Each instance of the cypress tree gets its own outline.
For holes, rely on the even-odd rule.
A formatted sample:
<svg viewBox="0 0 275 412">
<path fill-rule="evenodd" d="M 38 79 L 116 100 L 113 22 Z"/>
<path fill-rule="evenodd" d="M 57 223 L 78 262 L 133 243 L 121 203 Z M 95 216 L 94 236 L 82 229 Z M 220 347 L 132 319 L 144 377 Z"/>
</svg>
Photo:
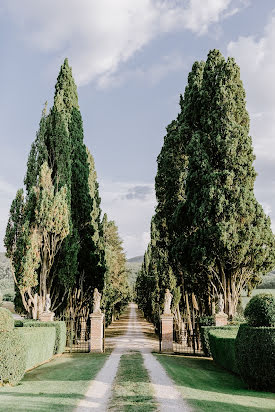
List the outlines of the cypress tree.
<svg viewBox="0 0 275 412">
<path fill-rule="evenodd" d="M 94 190 L 90 190 L 91 183 L 90 168 L 87 151 L 83 141 L 83 125 L 78 103 L 77 90 L 67 58 L 61 67 L 55 88 L 54 105 L 47 116 L 46 107 L 43 112 L 35 142 L 32 145 L 28 161 L 25 182 L 27 194 L 27 202 L 25 206 L 25 218 L 30 224 L 35 221 L 36 199 L 32 188 L 38 184 L 38 177 L 43 163 L 46 161 L 52 172 L 51 179 L 57 191 L 66 185 L 67 201 L 70 216 L 69 223 L 69 234 L 65 239 L 51 269 L 51 285 L 54 292 L 52 309 L 59 312 L 64 309 L 68 300 L 68 294 L 73 295 L 73 290 L 81 286 L 92 296 L 91 288 L 97 287 L 102 290 L 104 281 L 104 250 L 100 249 L 99 235 L 100 227 L 100 201 L 96 180 L 94 184 Z M 90 196 L 94 191 L 95 199 Z"/>
<path fill-rule="evenodd" d="M 195 107 L 200 119 L 199 127 L 195 129 L 187 146 L 188 162 L 188 173 L 186 181 L 186 200 L 183 206 L 187 231 L 185 237 L 180 238 L 181 260 L 190 261 L 195 273 L 202 273 L 214 288 L 216 292 L 224 295 L 226 313 L 232 316 L 235 312 L 241 290 L 256 273 L 264 274 L 274 267 L 274 238 L 270 226 L 270 219 L 265 216 L 262 208 L 255 198 L 253 191 L 256 174 L 253 165 L 254 157 L 251 138 L 249 134 L 249 118 L 245 105 L 245 92 L 241 81 L 239 68 L 232 58 L 225 60 L 219 51 L 215 50 L 209 52 L 203 74 L 199 104 Z"/>
</svg>

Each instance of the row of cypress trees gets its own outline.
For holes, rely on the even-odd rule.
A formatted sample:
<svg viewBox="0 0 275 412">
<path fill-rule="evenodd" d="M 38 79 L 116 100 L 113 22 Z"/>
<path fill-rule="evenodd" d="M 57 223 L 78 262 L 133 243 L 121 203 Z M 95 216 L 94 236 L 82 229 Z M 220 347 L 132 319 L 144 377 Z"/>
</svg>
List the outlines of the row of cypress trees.
<svg viewBox="0 0 275 412">
<path fill-rule="evenodd" d="M 215 311 L 215 303 L 221 293 L 225 303 L 225 312 L 231 317 L 235 315 L 242 290 L 254 288 L 261 280 L 261 276 L 273 269 L 275 262 L 275 246 L 270 219 L 264 212 L 254 195 L 254 184 L 256 176 L 253 164 L 255 158 L 249 133 L 249 116 L 246 109 L 245 94 L 238 67 L 233 58 L 225 59 L 218 50 L 211 50 L 208 55 L 206 62 L 195 62 L 189 75 L 184 97 L 180 96 L 180 112 L 176 119 L 169 124 L 162 148 L 157 160 L 158 167 L 155 183 L 157 203 L 156 211 L 151 224 L 151 241 L 145 254 L 142 268 L 137 279 L 137 300 L 147 317 L 156 323 L 162 310 L 165 289 L 169 288 L 173 294 L 173 310 L 179 322 L 185 315 L 192 329 L 193 319 L 198 315 L 212 315 Z"/>
<path fill-rule="evenodd" d="M 109 248 L 110 239 L 104 234 L 104 228 L 107 224 L 107 215 L 102 223 L 99 190 L 93 157 L 84 143 L 83 124 L 78 102 L 77 90 L 67 58 L 65 59 L 57 79 L 53 106 L 48 113 L 45 105 L 36 138 L 31 147 L 24 181 L 26 192 L 25 198 L 21 188 L 12 204 L 5 239 L 7 254 L 12 263 L 17 292 L 17 306 L 22 304 L 30 316 L 37 317 L 39 310 L 43 310 L 47 293 L 51 295 L 52 309 L 56 314 L 68 311 L 74 314 L 88 314 L 92 304 L 92 293 L 95 287 L 102 291 L 106 291 L 106 282 L 110 282 L 114 271 L 111 262 L 106 260 L 106 252 Z M 126 259 L 122 250 L 115 250 L 120 257 L 121 291 L 120 300 L 126 301 L 129 295 L 125 267 Z M 68 227 L 66 232 L 58 235 L 56 222 L 66 215 L 58 202 L 62 188 L 66 190 L 66 209 L 68 220 L 62 225 Z M 105 306 L 111 307 L 107 321 L 109 321 L 116 303 L 104 296 Z M 51 185 L 47 192 L 45 184 L 45 172 L 48 176 L 48 186 Z M 117 227 L 113 236 L 120 242 Z M 47 276 L 42 275 L 46 267 L 48 271 Z M 42 226 L 41 213 L 46 223 Z M 52 194 L 51 198 L 47 194 L 50 190 Z"/>
</svg>

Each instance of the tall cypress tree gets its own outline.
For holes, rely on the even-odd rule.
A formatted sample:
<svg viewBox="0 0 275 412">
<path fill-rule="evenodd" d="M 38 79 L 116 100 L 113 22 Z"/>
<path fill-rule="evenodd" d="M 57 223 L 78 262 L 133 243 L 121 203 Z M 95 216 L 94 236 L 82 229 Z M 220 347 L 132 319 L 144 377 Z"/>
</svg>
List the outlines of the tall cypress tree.
<svg viewBox="0 0 275 412">
<path fill-rule="evenodd" d="M 100 199 L 98 195 L 98 186 L 94 192 L 96 199 L 91 199 L 90 182 L 90 166 L 86 149 L 83 140 L 83 128 L 81 114 L 79 110 L 77 90 L 67 58 L 61 67 L 55 88 L 54 104 L 48 115 L 44 109 L 36 139 L 32 146 L 28 160 L 25 182 L 27 193 L 26 215 L 29 222 L 35 219 L 34 211 L 36 206 L 32 188 L 37 185 L 39 173 L 43 163 L 47 162 L 52 171 L 52 180 L 57 190 L 66 184 L 67 190 L 67 201 L 70 214 L 70 232 L 63 243 L 61 249 L 55 259 L 51 272 L 52 286 L 54 291 L 53 302 L 53 310 L 60 311 L 65 307 L 69 292 L 72 295 L 74 289 L 82 286 L 92 297 L 91 289 L 97 287 L 102 290 L 103 286 L 105 269 L 104 264 L 104 250 L 101 250 L 95 239 L 101 237 L 95 232 L 100 230 L 100 226 L 93 223 L 93 215 L 97 215 L 96 219 L 100 222 L 100 212 L 93 209 L 95 204 L 100 211 Z"/>
<path fill-rule="evenodd" d="M 249 134 L 249 118 L 245 105 L 245 94 L 241 80 L 239 68 L 232 58 L 225 60 L 219 51 L 215 50 L 209 52 L 204 70 L 199 101 L 195 108 L 200 120 L 199 126 L 193 133 L 187 148 L 188 160 L 188 173 L 186 181 L 186 200 L 183 206 L 187 236 L 180 238 L 180 245 L 182 260 L 189 261 L 195 273 L 201 273 L 213 286 L 216 292 L 224 295 L 226 314 L 234 315 L 242 288 L 257 274 L 264 274 L 274 266 L 274 238 L 270 226 L 270 219 L 265 216 L 262 208 L 255 198 L 253 191 L 256 174 L 253 165 L 254 157 L 251 138 Z"/>
</svg>

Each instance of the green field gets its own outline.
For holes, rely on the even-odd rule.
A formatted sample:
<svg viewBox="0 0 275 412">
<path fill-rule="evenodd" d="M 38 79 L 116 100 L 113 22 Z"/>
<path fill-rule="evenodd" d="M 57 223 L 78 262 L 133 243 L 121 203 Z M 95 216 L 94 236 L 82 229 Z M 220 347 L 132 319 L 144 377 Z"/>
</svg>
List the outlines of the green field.
<svg viewBox="0 0 275 412">
<path fill-rule="evenodd" d="M 195 358 L 173 355 L 159 355 L 155 355 L 170 376 L 175 382 L 183 397 L 189 404 L 195 412 L 202 412 L 206 411 L 213 412 L 239 412 L 274 411 L 275 401 L 275 394 L 263 392 L 251 391 L 247 389 L 239 377 L 223 369 L 215 364 L 213 360 L 204 358 Z"/>
<path fill-rule="evenodd" d="M 0 412 L 7 412 L 21 411 L 28 412 L 50 412 L 61 411 L 68 412 L 73 411 L 78 402 L 83 398 L 91 381 L 103 365 L 108 355 L 104 354 L 95 354 L 91 355 L 83 354 L 75 354 L 73 355 L 64 355 L 27 373 L 19 385 L 15 387 L 10 387 L 6 386 L 0 388 Z"/>
</svg>

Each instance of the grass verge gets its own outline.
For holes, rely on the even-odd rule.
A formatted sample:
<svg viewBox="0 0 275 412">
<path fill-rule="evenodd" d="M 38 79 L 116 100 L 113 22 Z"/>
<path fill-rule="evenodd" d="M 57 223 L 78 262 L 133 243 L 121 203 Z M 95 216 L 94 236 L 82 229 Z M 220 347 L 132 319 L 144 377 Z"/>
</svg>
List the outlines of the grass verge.
<svg viewBox="0 0 275 412">
<path fill-rule="evenodd" d="M 77 404 L 84 396 L 91 381 L 103 365 L 108 355 L 104 354 L 74 354 L 70 355 L 66 354 L 27 373 L 24 378 L 18 386 L 12 387 L 5 386 L 0 388 L 0 412 L 26 411 L 31 412 L 62 411 L 71 412 Z"/>
<path fill-rule="evenodd" d="M 132 411 L 139 412 L 149 412 L 158 410 L 153 397 L 153 392 L 147 371 L 144 366 L 142 354 L 138 352 L 132 352 L 134 353 L 125 354 L 121 356 L 120 362 L 114 384 L 113 383 L 112 398 L 110 404 L 110 409 L 115 411 L 124 412 Z"/>
<path fill-rule="evenodd" d="M 173 379 L 184 398 L 195 411 L 228 412 L 239 412 L 274 411 L 275 399 L 275 394 L 248 390 L 240 378 L 216 365 L 211 359 L 201 358 L 195 358 L 173 355 L 163 355 L 157 354 L 155 355 L 167 372 L 169 376 Z"/>
</svg>

